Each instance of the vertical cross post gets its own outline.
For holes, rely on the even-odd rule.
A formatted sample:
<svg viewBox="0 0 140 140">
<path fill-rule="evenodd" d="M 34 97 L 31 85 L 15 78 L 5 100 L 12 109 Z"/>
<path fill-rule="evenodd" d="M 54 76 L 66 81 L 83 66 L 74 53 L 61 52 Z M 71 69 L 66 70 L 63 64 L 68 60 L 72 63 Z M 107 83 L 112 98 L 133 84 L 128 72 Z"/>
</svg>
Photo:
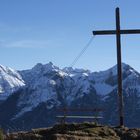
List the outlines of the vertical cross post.
<svg viewBox="0 0 140 140">
<path fill-rule="evenodd" d="M 116 8 L 116 35 L 117 51 L 117 64 L 118 80 L 118 89 L 119 105 L 119 112 L 120 122 L 120 126 L 123 126 L 124 125 L 123 108 L 123 102 L 122 87 L 122 73 L 121 58 L 121 41 L 120 26 L 120 19 L 119 8 Z"/>
</svg>

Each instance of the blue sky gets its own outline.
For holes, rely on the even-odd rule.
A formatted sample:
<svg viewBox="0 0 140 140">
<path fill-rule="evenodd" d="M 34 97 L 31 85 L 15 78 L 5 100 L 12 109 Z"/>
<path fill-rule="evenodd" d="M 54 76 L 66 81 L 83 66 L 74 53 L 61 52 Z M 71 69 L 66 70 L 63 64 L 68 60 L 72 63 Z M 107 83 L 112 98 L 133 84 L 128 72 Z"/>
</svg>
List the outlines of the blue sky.
<svg viewBox="0 0 140 140">
<path fill-rule="evenodd" d="M 15 69 L 28 69 L 32 67 L 37 63 L 41 63 L 45 64 L 51 61 L 56 65 L 60 67 L 65 67 L 69 66 L 85 45 L 91 37 L 93 30 L 110 29 L 115 29 L 115 9 L 118 5 L 120 7 L 121 17 L 121 28 L 127 29 L 136 28 L 140 28 L 140 0 L 71 0 L 0 0 L 0 64 L 11 67 Z M 104 70 L 116 64 L 116 40 L 115 36 L 96 36 L 94 40 L 86 52 L 79 60 L 74 67 L 81 68 L 90 69 L 91 71 L 95 71 Z M 122 37 L 122 61 L 130 65 L 140 72 L 140 62 L 139 64 L 140 56 L 140 35 L 127 35 Z"/>
</svg>

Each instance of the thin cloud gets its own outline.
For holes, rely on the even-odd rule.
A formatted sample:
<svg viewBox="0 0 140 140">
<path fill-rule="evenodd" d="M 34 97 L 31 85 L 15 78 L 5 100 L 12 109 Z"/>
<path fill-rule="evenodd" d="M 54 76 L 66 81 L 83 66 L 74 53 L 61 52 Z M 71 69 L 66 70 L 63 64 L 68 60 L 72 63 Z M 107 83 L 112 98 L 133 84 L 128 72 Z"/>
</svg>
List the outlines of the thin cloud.
<svg viewBox="0 0 140 140">
<path fill-rule="evenodd" d="M 36 48 L 41 47 L 39 48 L 49 47 L 50 45 L 49 46 L 50 42 L 49 44 L 50 41 L 41 40 L 43 41 L 39 40 L 20 40 L 18 41 L 0 41 L 0 47 L 15 48 Z"/>
<path fill-rule="evenodd" d="M 19 27 L 12 25 L 8 25 L 10 24 L 0 22 L 0 32 L 10 32 L 14 33 L 25 32 L 29 32 L 33 30 L 33 27 L 27 26 L 17 26 Z"/>
</svg>

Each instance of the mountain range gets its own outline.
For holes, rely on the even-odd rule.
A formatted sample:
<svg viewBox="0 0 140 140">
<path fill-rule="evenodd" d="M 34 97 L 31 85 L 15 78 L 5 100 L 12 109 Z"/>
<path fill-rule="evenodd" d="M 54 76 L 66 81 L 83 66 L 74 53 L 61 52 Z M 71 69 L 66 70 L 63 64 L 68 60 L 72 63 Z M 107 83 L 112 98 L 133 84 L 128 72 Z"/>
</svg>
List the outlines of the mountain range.
<svg viewBox="0 0 140 140">
<path fill-rule="evenodd" d="M 91 72 L 90 70 L 80 69 L 74 69 L 70 67 L 65 68 L 61 69 L 50 62 L 50 63 L 44 65 L 40 63 L 36 64 L 32 69 L 20 71 L 14 70 L 8 67 L 0 65 L 0 124 L 3 129 L 12 131 L 19 130 L 28 130 L 34 128 L 51 126 L 60 120 L 55 117 L 64 113 L 61 109 L 66 108 L 73 108 L 80 109 L 75 112 L 70 111 L 69 114 L 74 115 L 99 115 L 103 117 L 100 121 L 100 123 L 114 125 L 119 125 L 118 114 L 118 105 L 117 82 L 117 67 L 116 65 L 109 69 L 105 71 L 95 72 Z M 123 82 L 123 89 L 124 107 L 125 125 L 131 127 L 140 127 L 140 73 L 138 72 L 130 66 L 122 62 Z M 97 109 L 97 108 L 102 110 L 100 112 L 84 111 L 79 111 L 82 109 Z M 79 119 L 72 119 L 68 121 L 84 121 Z"/>
</svg>

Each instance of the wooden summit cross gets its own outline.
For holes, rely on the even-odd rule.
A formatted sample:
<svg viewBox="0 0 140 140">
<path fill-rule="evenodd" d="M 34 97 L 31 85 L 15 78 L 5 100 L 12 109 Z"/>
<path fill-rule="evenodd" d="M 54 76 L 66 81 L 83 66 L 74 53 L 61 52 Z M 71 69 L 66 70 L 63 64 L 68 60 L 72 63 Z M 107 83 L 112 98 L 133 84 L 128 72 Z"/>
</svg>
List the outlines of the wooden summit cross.
<svg viewBox="0 0 140 140">
<path fill-rule="evenodd" d="M 117 6 L 116 11 L 116 30 L 105 30 L 93 31 L 93 35 L 116 35 L 117 51 L 117 65 L 118 81 L 118 88 L 119 104 L 119 114 L 120 126 L 123 126 L 124 124 L 124 118 L 123 105 L 123 101 L 122 86 L 122 73 L 121 58 L 121 34 L 140 34 L 140 29 L 138 29 L 124 30 L 120 29 L 120 18 L 119 9 Z"/>
</svg>

